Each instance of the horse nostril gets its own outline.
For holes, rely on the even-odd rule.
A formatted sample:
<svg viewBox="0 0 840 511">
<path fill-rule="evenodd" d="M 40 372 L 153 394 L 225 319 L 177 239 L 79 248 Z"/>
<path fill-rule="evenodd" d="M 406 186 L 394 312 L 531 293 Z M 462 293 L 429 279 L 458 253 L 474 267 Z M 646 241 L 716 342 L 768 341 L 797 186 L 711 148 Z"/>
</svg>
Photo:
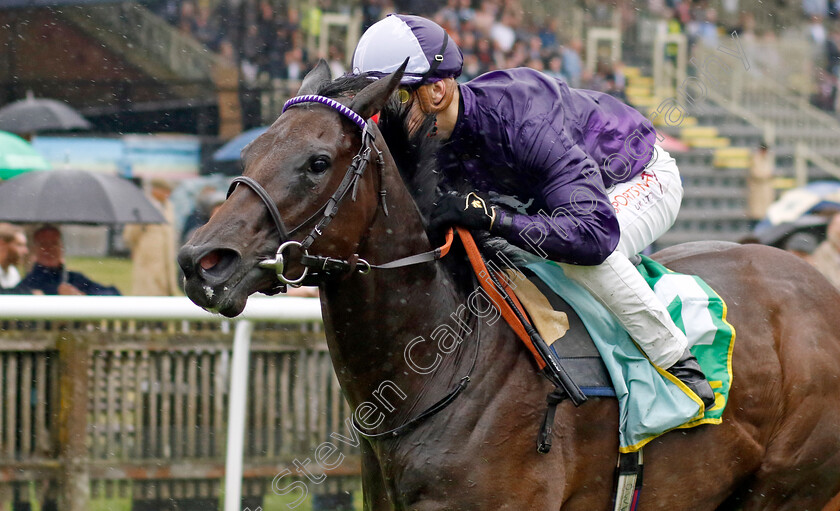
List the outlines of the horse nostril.
<svg viewBox="0 0 840 511">
<path fill-rule="evenodd" d="M 198 260 L 199 272 L 203 279 L 209 283 L 221 283 L 227 280 L 236 271 L 237 265 L 241 258 L 236 251 L 229 249 L 217 249 L 207 253 Z"/>
<path fill-rule="evenodd" d="M 220 257 L 218 251 L 214 251 L 202 257 L 199 263 L 201 267 L 206 271 L 212 269 L 220 261 Z"/>
</svg>

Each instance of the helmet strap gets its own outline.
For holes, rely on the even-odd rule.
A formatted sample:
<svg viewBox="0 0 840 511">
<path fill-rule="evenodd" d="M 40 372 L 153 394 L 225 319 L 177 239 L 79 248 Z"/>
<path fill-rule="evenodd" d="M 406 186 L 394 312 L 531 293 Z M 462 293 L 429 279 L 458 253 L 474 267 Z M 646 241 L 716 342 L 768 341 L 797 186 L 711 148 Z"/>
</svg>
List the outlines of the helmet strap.
<svg viewBox="0 0 840 511">
<path fill-rule="evenodd" d="M 444 31 L 444 36 L 441 48 L 438 54 L 434 55 L 432 62 L 430 63 L 430 67 L 428 71 L 422 75 L 420 82 L 421 84 L 429 77 L 433 75 L 444 60 L 445 51 L 447 47 L 449 40 L 448 33 Z"/>
</svg>

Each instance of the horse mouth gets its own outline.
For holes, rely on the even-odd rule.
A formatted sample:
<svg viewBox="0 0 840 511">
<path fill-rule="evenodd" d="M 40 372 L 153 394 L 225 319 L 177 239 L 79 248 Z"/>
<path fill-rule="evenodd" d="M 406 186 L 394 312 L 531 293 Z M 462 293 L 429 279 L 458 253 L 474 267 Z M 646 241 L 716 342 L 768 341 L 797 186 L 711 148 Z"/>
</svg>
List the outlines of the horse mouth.
<svg viewBox="0 0 840 511">
<path fill-rule="evenodd" d="M 271 288 L 275 282 L 272 273 L 257 266 L 244 264 L 241 257 L 236 251 L 228 249 L 215 249 L 188 263 L 179 256 L 179 262 L 184 270 L 185 278 L 185 293 L 197 305 L 209 311 L 222 314 L 227 317 L 235 317 L 243 311 L 250 294 Z"/>
</svg>

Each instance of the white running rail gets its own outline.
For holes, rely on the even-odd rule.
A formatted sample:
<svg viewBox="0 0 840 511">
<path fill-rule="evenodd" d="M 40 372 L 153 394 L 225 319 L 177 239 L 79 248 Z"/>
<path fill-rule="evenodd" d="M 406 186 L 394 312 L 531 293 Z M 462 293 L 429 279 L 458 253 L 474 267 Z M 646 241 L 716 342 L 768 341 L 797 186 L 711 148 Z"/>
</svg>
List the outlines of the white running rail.
<svg viewBox="0 0 840 511">
<path fill-rule="evenodd" d="M 225 485 L 225 511 L 241 511 L 241 487 L 243 464 L 243 448 L 250 340 L 254 321 L 281 322 L 308 322 L 321 320 L 321 310 L 319 300 L 312 298 L 282 297 L 251 297 L 243 313 L 234 320 L 205 311 L 184 297 L 64 296 L 0 295 L 0 319 L 15 320 L 173 320 L 235 321 L 236 325 L 231 363 L 230 402 L 228 421 Z"/>
</svg>

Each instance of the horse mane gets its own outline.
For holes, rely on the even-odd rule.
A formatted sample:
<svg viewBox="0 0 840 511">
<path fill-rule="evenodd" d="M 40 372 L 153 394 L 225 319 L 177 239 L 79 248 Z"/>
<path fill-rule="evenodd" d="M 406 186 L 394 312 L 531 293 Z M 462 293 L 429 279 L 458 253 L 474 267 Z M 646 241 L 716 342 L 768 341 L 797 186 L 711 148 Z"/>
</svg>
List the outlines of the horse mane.
<svg viewBox="0 0 840 511">
<path fill-rule="evenodd" d="M 409 136 L 405 122 L 407 112 L 403 111 L 396 97 L 391 97 L 380 114 L 379 129 L 393 157 L 404 182 L 415 201 L 423 217 L 427 222 L 437 197 L 440 181 L 435 154 L 440 145 L 438 140 L 428 135 L 434 127 L 435 120 L 433 116 L 428 117 L 414 136 Z M 358 92 L 371 83 L 371 79 L 364 75 L 346 75 L 324 83 L 317 89 L 317 94 L 335 99 L 352 99 Z"/>
<path fill-rule="evenodd" d="M 428 116 L 414 135 L 409 135 L 406 126 L 407 112 L 401 108 L 398 99 L 391 97 L 381 113 L 379 127 L 385 141 L 394 158 L 401 175 L 423 216 L 427 221 L 438 196 L 441 183 L 441 173 L 437 171 L 438 165 L 435 155 L 441 143 L 437 138 L 428 135 L 434 128 L 435 116 Z"/>
</svg>

